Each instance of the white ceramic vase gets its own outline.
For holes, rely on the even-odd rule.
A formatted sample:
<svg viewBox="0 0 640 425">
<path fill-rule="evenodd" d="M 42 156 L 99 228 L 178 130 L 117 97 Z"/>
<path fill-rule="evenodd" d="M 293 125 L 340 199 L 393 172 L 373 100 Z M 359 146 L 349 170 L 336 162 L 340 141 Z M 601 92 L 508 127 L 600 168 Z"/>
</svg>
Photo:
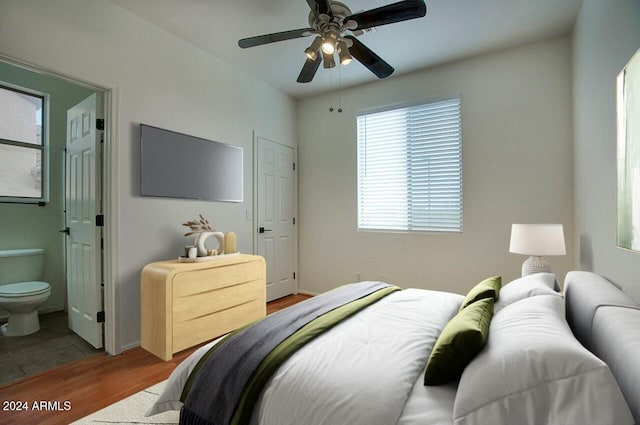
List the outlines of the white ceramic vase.
<svg viewBox="0 0 640 425">
<path fill-rule="evenodd" d="M 224 233 L 220 232 L 202 232 L 196 237 L 195 244 L 197 248 L 198 253 L 198 257 L 206 257 L 208 253 L 208 250 L 206 246 L 206 241 L 209 237 L 214 236 L 217 241 L 217 248 L 211 248 L 216 249 L 218 253 L 223 253 L 224 249 Z"/>
</svg>

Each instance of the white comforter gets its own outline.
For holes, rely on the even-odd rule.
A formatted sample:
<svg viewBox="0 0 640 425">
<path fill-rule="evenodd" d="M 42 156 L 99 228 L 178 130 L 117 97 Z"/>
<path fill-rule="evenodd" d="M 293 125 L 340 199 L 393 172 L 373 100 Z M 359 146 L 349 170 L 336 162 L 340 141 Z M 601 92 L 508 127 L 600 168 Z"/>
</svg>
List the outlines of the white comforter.
<svg viewBox="0 0 640 425">
<path fill-rule="evenodd" d="M 306 345 L 283 364 L 268 383 L 254 412 L 252 423 L 258 425 L 342 424 L 359 425 L 448 425 L 452 423 L 452 413 L 455 394 L 455 384 L 433 388 L 423 386 L 423 371 L 431 349 L 442 329 L 459 308 L 463 296 L 449 293 L 415 289 L 407 289 L 390 295 L 343 322 Z M 149 413 L 179 408 L 178 398 L 189 371 L 206 351 L 203 347 L 182 363 L 172 375 L 166 389 Z"/>
<path fill-rule="evenodd" d="M 455 423 L 481 425 L 550 424 L 557 425 L 592 424 L 613 425 L 632 424 L 633 420 L 623 397 L 607 365 L 585 349 L 573 337 L 566 323 L 563 299 L 558 294 L 530 296 L 502 307 L 492 320 L 489 340 L 483 351 L 467 366 L 460 381 L 437 387 L 425 387 L 422 382 L 425 364 L 437 337 L 450 318 L 457 312 L 463 296 L 449 293 L 415 289 L 407 289 L 390 295 L 341 323 L 309 343 L 284 362 L 267 384 L 253 412 L 252 425 L 451 425 Z M 181 408 L 179 397 L 188 375 L 210 345 L 201 348 L 176 368 L 164 392 L 148 414 Z"/>
</svg>

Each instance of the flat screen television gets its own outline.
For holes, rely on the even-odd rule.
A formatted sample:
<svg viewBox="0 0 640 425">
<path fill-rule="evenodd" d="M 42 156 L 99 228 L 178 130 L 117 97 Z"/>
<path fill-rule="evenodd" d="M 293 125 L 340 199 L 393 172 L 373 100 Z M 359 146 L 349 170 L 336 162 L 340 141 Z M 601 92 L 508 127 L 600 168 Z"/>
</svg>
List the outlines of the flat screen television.
<svg viewBox="0 0 640 425">
<path fill-rule="evenodd" d="M 141 196 L 181 198 L 233 202 L 243 202 L 243 148 L 141 124 L 140 128 L 141 142 Z"/>
</svg>

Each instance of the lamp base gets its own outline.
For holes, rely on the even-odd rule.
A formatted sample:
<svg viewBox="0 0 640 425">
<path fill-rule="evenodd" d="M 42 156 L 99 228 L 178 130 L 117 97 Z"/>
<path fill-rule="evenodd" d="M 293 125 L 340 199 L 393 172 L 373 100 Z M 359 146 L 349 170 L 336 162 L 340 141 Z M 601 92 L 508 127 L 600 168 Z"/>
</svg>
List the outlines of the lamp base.
<svg viewBox="0 0 640 425">
<path fill-rule="evenodd" d="M 522 265 L 522 277 L 537 273 L 548 272 L 552 272 L 549 263 L 540 256 L 530 256 Z"/>
</svg>

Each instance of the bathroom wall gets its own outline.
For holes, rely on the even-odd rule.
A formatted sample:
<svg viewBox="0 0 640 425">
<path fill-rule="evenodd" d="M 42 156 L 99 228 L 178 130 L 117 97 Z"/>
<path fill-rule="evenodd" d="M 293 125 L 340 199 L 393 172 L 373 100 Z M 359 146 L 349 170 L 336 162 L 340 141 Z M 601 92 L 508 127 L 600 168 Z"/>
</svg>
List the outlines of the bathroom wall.
<svg viewBox="0 0 640 425">
<path fill-rule="evenodd" d="M 0 81 L 42 92 L 50 95 L 49 185 L 50 201 L 44 208 L 33 204 L 16 204 L 0 203 L 0 249 L 41 248 L 45 249 L 45 266 L 42 280 L 51 284 L 52 293 L 48 301 L 41 306 L 40 313 L 63 310 L 65 306 L 66 292 L 64 249 L 64 235 L 58 232 L 64 227 L 64 152 L 66 140 L 66 111 L 71 107 L 90 95 L 92 91 L 86 88 L 74 85 L 64 80 L 40 74 L 2 62 L 0 62 Z M 0 310 L 0 317 L 6 316 L 6 311 Z"/>
</svg>

